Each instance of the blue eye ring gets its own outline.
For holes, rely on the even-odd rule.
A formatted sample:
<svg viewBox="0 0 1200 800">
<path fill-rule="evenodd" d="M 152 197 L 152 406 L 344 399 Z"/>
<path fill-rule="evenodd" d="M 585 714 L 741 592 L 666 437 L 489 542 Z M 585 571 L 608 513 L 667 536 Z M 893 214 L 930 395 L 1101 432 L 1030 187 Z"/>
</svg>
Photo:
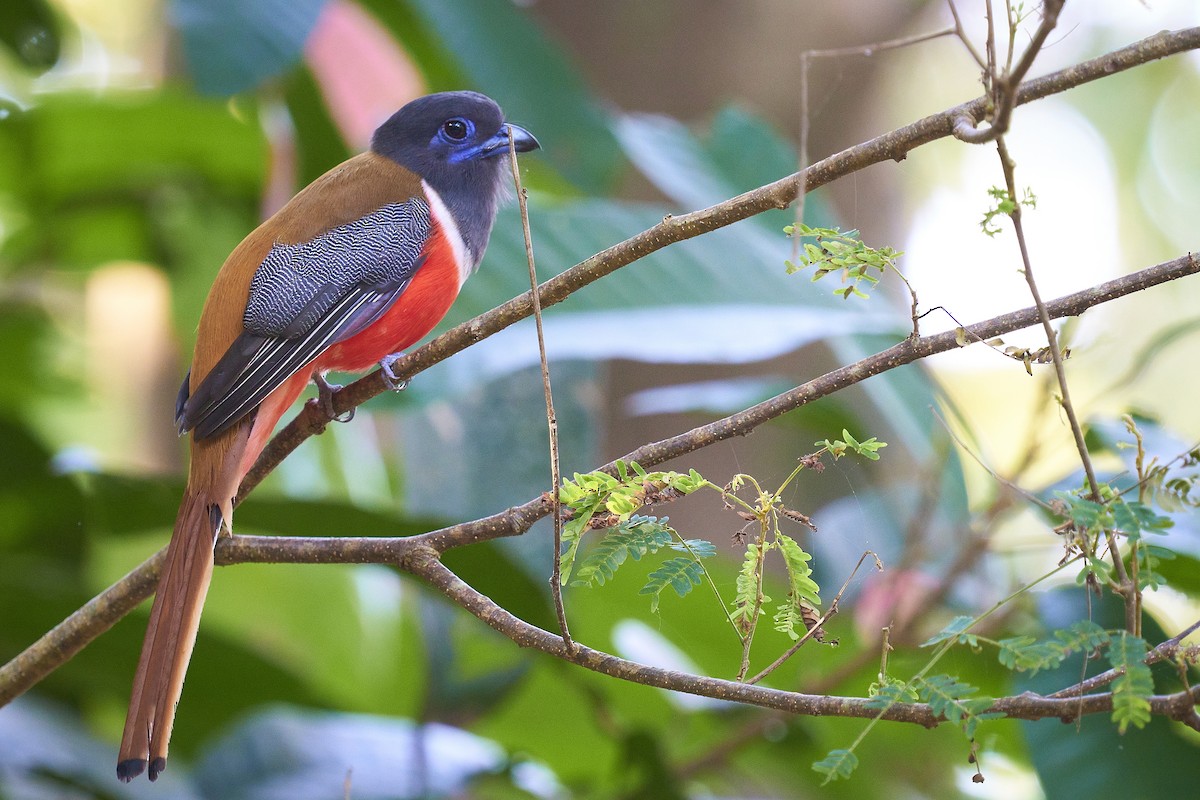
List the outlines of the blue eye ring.
<svg viewBox="0 0 1200 800">
<path fill-rule="evenodd" d="M 443 122 L 439 130 L 439 134 L 446 140 L 452 142 L 461 142 L 467 139 L 473 131 L 473 125 L 467 120 L 460 117 L 454 117 Z"/>
</svg>

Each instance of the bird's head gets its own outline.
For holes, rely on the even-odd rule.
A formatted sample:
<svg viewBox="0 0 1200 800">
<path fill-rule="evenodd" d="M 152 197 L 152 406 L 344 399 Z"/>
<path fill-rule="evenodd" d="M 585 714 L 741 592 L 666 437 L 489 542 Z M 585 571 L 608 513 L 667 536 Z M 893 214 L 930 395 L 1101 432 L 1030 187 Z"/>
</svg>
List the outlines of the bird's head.
<svg viewBox="0 0 1200 800">
<path fill-rule="evenodd" d="M 502 111 L 493 100 L 477 92 L 459 91 L 428 95 L 412 101 L 391 116 L 373 135 L 372 149 L 406 167 L 434 186 L 469 175 L 476 181 L 491 175 L 500 176 L 511 135 L 517 152 L 526 152 L 540 147 L 537 141 L 525 128 L 505 122 Z"/>
</svg>

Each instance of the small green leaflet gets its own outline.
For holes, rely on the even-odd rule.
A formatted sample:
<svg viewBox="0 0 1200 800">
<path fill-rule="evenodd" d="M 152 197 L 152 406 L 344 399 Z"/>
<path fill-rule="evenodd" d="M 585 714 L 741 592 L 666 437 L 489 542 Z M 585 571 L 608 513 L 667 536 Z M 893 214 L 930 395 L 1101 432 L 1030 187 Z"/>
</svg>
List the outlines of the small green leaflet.
<svg viewBox="0 0 1200 800">
<path fill-rule="evenodd" d="M 867 707 L 879 710 L 885 709 L 899 703 L 913 703 L 919 700 L 918 693 L 905 682 L 895 679 L 885 677 L 882 685 L 873 685 L 871 689 L 871 695 L 868 700 Z"/>
<path fill-rule="evenodd" d="M 796 541 L 781 533 L 776 533 L 775 542 L 784 558 L 789 580 L 789 591 L 786 601 L 779 606 L 773 617 L 773 623 L 775 630 L 785 633 L 794 641 L 801 638 L 796 626 L 804 627 L 803 619 L 800 612 L 801 605 L 806 604 L 815 609 L 820 607 L 819 587 L 811 578 L 812 570 L 808 563 L 813 557 L 804 551 Z"/>
<path fill-rule="evenodd" d="M 709 558 L 715 556 L 717 552 L 717 546 L 708 540 L 698 539 L 688 539 L 680 541 L 673 541 L 669 543 L 669 547 L 677 551 L 690 553 L 698 558 Z"/>
<path fill-rule="evenodd" d="M 975 621 L 975 617 L 965 616 L 956 616 L 938 633 L 924 642 L 919 646 L 926 647 L 951 639 L 956 639 L 959 644 L 967 644 L 972 647 L 978 647 L 977 636 L 965 633 Z"/>
<path fill-rule="evenodd" d="M 651 611 L 657 613 L 662 591 L 669 586 L 681 597 L 687 596 L 695 585 L 699 585 L 703 579 L 704 571 L 700 562 L 690 557 L 676 557 L 664 561 L 659 568 L 650 573 L 648 582 L 638 593 L 651 596 Z"/>
<path fill-rule="evenodd" d="M 797 606 L 790 599 L 779 605 L 772 618 L 774 629 L 789 636 L 790 640 L 797 641 L 801 635 L 797 630 L 797 626 L 804 626 L 803 619 Z"/>
<path fill-rule="evenodd" d="M 808 563 L 812 559 L 811 555 L 805 552 L 796 541 L 784 534 L 777 534 L 775 541 L 784 557 L 789 579 L 789 589 L 794 598 L 794 603 L 806 602 L 816 608 L 820 607 L 819 587 L 811 578 L 812 570 Z"/>
<path fill-rule="evenodd" d="M 852 751 L 845 749 L 836 749 L 829 752 L 825 758 L 812 764 L 813 770 L 825 776 L 825 780 L 822 785 L 838 779 L 849 779 L 858 765 L 858 758 Z"/>
</svg>

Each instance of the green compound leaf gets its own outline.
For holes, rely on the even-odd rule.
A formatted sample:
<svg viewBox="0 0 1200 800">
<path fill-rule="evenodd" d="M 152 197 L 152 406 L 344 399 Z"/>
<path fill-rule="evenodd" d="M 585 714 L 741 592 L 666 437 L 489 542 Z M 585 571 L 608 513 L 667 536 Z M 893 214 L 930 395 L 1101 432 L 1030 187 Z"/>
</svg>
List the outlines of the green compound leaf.
<svg viewBox="0 0 1200 800">
<path fill-rule="evenodd" d="M 708 540 L 698 539 L 688 539 L 681 541 L 674 541 L 670 542 L 669 547 L 680 552 L 688 552 L 698 558 L 709 558 L 715 556 L 717 552 L 717 546 Z"/>
<path fill-rule="evenodd" d="M 795 641 L 799 639 L 801 635 L 797 630 L 797 626 L 803 626 L 804 622 L 797 606 L 789 600 L 779 605 L 773 616 L 773 626 L 775 630 L 788 635 L 791 640 Z"/>
<path fill-rule="evenodd" d="M 784 558 L 789 578 L 789 597 L 797 605 L 803 601 L 819 609 L 821 604 L 818 585 L 811 578 L 812 570 L 808 563 L 813 557 L 804 551 L 796 541 L 784 534 L 777 534 L 775 540 Z"/>
<path fill-rule="evenodd" d="M 1071 625 L 1068 629 L 1055 631 L 1055 637 L 1069 652 L 1079 651 L 1084 652 L 1090 652 L 1109 643 L 1110 635 L 1104 628 L 1090 620 L 1079 620 Z"/>
<path fill-rule="evenodd" d="M 747 546 L 742 567 L 736 579 L 736 595 L 731 617 L 741 633 L 745 634 L 750 631 L 758 598 L 758 583 L 759 545 L 752 543 Z M 761 599 L 764 604 L 770 602 L 770 598 L 764 594 Z"/>
<path fill-rule="evenodd" d="M 1112 719 L 1117 724 L 1119 732 L 1124 734 L 1130 725 L 1142 729 L 1151 719 L 1149 697 L 1153 694 L 1154 686 L 1150 667 L 1143 662 L 1149 650 L 1147 642 L 1139 637 L 1132 636 L 1122 631 L 1118 636 L 1112 638 L 1108 654 L 1110 665 L 1125 672 L 1112 683 L 1113 708 Z"/>
<path fill-rule="evenodd" d="M 613 578 L 618 568 L 630 557 L 636 561 L 646 555 L 655 553 L 672 542 L 675 534 L 672 528 L 665 524 L 666 519 L 635 515 L 611 530 L 600 543 L 593 547 L 576 570 L 572 585 L 580 586 L 603 585 Z"/>
<path fill-rule="evenodd" d="M 1001 664 L 1009 669 L 1023 672 L 1028 671 L 1034 674 L 1043 669 L 1048 669 L 1058 666 L 1064 658 L 1062 650 L 1056 646 L 1056 642 L 1039 642 L 1035 636 L 1025 636 L 1013 637 L 1000 640 L 998 658 Z"/>
<path fill-rule="evenodd" d="M 1041 670 L 1055 668 L 1074 652 L 1090 652 L 1108 643 L 1109 634 L 1094 622 L 1083 620 L 1071 625 L 1068 629 L 1055 631 L 1053 639 L 1039 642 L 1034 636 L 1022 636 L 1005 639 L 999 642 L 998 660 L 1009 669 L 1034 674 Z"/>
<path fill-rule="evenodd" d="M 658 569 L 650 573 L 648 582 L 638 593 L 651 596 L 651 611 L 657 613 L 662 592 L 669 586 L 681 597 L 686 596 L 694 587 L 702 582 L 704 572 L 700 562 L 690 557 L 676 557 L 663 562 Z"/>
</svg>

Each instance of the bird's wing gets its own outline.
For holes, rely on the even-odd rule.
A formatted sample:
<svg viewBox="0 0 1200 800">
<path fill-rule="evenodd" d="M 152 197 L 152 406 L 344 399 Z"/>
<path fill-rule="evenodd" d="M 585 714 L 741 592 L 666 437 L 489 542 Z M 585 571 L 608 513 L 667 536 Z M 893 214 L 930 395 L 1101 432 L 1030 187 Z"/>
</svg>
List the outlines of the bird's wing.
<svg viewBox="0 0 1200 800">
<path fill-rule="evenodd" d="M 304 243 L 273 245 L 252 277 L 241 333 L 187 399 L 177 405 L 176 423 L 181 433 L 192 429 L 197 439 L 221 433 L 244 416 L 297 371 L 333 345 L 360 332 L 377 320 L 403 293 L 424 260 L 423 250 L 431 232 L 430 210 L 423 198 L 415 197 L 404 202 L 385 205 L 355 221 L 334 228 Z M 186 378 L 181 398 L 189 385 Z"/>
</svg>

